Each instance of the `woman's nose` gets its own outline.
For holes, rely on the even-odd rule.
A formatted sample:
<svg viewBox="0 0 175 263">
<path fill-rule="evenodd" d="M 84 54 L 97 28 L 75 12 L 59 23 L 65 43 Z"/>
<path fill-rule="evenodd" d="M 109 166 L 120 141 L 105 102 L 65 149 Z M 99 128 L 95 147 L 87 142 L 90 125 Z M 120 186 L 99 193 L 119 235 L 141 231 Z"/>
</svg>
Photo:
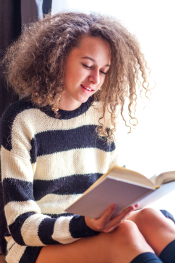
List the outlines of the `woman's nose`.
<svg viewBox="0 0 175 263">
<path fill-rule="evenodd" d="M 98 85 L 100 82 L 100 77 L 99 72 L 93 72 L 95 73 L 91 73 L 91 75 L 89 77 L 89 81 L 93 83 L 94 84 Z"/>
</svg>

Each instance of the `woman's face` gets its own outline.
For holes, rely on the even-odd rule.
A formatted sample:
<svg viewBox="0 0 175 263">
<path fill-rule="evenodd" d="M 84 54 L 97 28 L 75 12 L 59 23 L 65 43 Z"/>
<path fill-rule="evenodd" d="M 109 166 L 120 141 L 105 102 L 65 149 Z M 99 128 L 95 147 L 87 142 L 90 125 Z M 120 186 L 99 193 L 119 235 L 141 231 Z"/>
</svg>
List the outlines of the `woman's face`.
<svg viewBox="0 0 175 263">
<path fill-rule="evenodd" d="M 70 53 L 67 59 L 65 68 L 64 85 L 65 90 L 61 97 L 59 108 L 65 110 L 71 111 L 79 107 L 83 103 L 87 101 L 89 97 L 97 91 L 101 87 L 104 82 L 106 73 L 109 69 L 110 63 L 110 47 L 109 43 L 105 40 L 99 37 L 86 36 L 82 37 L 79 47 L 74 48 Z"/>
</svg>

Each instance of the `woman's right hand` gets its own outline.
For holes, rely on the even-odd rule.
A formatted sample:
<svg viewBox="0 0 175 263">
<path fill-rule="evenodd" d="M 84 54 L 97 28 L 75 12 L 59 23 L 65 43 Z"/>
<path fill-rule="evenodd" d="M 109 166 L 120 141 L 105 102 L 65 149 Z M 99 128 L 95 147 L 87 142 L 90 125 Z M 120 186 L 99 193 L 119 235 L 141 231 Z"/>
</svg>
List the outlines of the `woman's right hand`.
<svg viewBox="0 0 175 263">
<path fill-rule="evenodd" d="M 138 205 L 132 206 L 129 207 L 124 210 L 118 215 L 114 217 L 113 216 L 114 213 L 117 205 L 113 204 L 108 207 L 108 208 L 100 218 L 96 219 L 91 218 L 89 217 L 85 217 L 85 221 L 87 226 L 93 230 L 101 232 L 108 233 L 113 231 L 119 226 L 121 222 L 125 220 L 125 219 L 134 209 L 138 207 Z"/>
</svg>

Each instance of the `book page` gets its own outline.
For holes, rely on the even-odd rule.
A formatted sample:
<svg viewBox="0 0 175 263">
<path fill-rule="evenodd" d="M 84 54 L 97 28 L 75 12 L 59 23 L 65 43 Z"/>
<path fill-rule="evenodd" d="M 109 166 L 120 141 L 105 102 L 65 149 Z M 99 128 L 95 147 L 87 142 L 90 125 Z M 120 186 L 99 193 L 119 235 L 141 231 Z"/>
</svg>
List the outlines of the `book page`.
<svg viewBox="0 0 175 263">
<path fill-rule="evenodd" d="M 118 167 L 116 166 L 107 173 L 107 177 L 113 177 L 121 180 L 122 181 L 134 183 L 134 184 L 139 185 L 146 186 L 151 188 L 155 188 L 154 181 L 153 183 L 150 179 L 143 175 L 135 171 L 130 170 L 123 167 Z"/>
<path fill-rule="evenodd" d="M 170 181 L 175 181 L 175 171 L 167 171 L 169 172 L 165 172 L 160 174 L 156 176 L 155 176 L 154 180 L 155 184 L 157 187 L 163 184 L 163 183 L 172 182 Z"/>
</svg>

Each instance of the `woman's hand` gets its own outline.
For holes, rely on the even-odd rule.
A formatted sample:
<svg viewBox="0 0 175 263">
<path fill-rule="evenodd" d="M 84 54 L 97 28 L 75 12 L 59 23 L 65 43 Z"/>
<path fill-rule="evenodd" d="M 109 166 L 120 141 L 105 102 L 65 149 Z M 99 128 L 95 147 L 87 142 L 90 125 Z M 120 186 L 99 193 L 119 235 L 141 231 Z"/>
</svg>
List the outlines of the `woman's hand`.
<svg viewBox="0 0 175 263">
<path fill-rule="evenodd" d="M 109 206 L 109 207 L 100 218 L 96 219 L 85 217 L 85 221 L 87 226 L 93 230 L 101 232 L 107 233 L 111 232 L 117 228 L 120 224 L 134 209 L 138 207 L 138 205 L 132 206 L 129 207 L 124 210 L 118 215 L 114 217 L 112 217 L 116 208 L 116 206 L 117 205 L 113 204 Z"/>
</svg>

